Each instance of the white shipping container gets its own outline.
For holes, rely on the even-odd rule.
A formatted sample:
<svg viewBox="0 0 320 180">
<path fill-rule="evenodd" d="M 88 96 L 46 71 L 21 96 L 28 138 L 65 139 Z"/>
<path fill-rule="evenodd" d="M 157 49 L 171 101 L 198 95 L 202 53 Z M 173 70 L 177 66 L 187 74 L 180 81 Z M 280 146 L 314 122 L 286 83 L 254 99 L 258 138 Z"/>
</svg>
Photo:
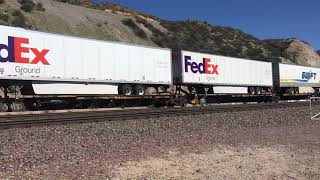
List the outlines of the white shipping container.
<svg viewBox="0 0 320 180">
<path fill-rule="evenodd" d="M 1 63 L 0 72 L 0 79 L 34 80 L 96 83 L 106 83 L 110 84 L 115 83 L 156 84 L 172 84 L 171 61 L 171 50 L 133 45 L 122 43 L 93 40 L 32 31 L 14 27 L 0 26 L 0 59 Z"/>
<path fill-rule="evenodd" d="M 302 66 L 287 64 L 279 64 L 280 88 L 281 87 L 320 87 L 320 68 L 317 68 Z"/>
<path fill-rule="evenodd" d="M 272 68 L 272 63 L 227 57 L 213 55 L 207 54 L 184 51 L 181 52 L 182 76 L 182 83 L 201 84 L 228 86 L 262 86 L 270 87 L 273 85 Z"/>
</svg>

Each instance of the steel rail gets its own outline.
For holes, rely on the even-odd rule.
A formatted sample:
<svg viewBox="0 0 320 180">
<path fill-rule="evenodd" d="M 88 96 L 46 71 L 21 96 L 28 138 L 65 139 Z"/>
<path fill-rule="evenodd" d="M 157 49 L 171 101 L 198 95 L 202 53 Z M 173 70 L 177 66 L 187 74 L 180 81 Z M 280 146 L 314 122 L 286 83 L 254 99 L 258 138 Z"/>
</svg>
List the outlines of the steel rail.
<svg viewBox="0 0 320 180">
<path fill-rule="evenodd" d="M 265 109 L 283 108 L 292 107 L 297 107 L 306 106 L 309 104 L 306 102 L 298 102 L 294 103 L 281 103 L 259 104 L 226 105 L 219 105 L 200 107 L 176 108 L 169 108 L 134 110 L 124 110 L 122 111 L 118 110 L 114 111 L 98 112 L 85 112 L 77 113 L 55 114 L 28 115 L 22 116 L 8 116 L 0 117 L 0 129 L 18 128 L 48 125 L 70 124 L 77 123 L 81 123 L 98 122 L 120 120 L 131 119 L 163 117 L 182 116 L 195 115 L 217 113 L 228 112 L 245 111 L 249 111 Z"/>
</svg>

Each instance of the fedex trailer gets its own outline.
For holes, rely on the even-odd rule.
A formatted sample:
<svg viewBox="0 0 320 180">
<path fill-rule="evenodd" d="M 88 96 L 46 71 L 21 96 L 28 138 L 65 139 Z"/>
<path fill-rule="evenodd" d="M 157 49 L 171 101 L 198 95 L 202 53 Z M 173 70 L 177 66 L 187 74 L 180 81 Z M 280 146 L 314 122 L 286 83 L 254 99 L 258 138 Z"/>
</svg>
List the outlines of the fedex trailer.
<svg viewBox="0 0 320 180">
<path fill-rule="evenodd" d="M 215 88 L 218 93 L 224 87 L 228 87 L 228 91 L 234 94 L 236 90 L 243 94 L 245 92 L 253 94 L 259 94 L 269 90 L 273 86 L 272 67 L 272 63 L 236 58 L 227 57 L 208 54 L 191 52 L 189 51 L 182 51 L 178 61 L 175 61 L 174 67 L 175 71 L 174 77 L 175 83 L 179 84 L 186 85 L 191 89 L 201 92 L 201 91 L 206 90 L 210 91 L 215 94 Z"/>
<path fill-rule="evenodd" d="M 148 47 L 116 42 L 111 42 L 94 40 L 33 31 L 17 28 L 4 26 L 0 26 L 0 78 L 6 86 L 15 86 L 15 82 L 19 81 L 21 86 L 29 83 L 32 87 L 35 94 L 67 94 L 103 94 L 143 95 L 146 87 L 150 86 L 155 87 L 172 84 L 171 61 L 171 50 L 167 49 Z"/>
</svg>

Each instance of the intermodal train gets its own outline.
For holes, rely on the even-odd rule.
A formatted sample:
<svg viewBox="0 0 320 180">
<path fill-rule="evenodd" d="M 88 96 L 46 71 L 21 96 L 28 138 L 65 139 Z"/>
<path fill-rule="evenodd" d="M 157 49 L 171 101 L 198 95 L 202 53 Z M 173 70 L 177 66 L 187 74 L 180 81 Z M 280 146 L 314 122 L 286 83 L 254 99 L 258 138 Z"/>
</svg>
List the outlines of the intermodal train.
<svg viewBox="0 0 320 180">
<path fill-rule="evenodd" d="M 34 109 L 62 102 L 73 107 L 111 106 L 120 105 L 124 106 L 133 103 L 165 103 L 169 105 L 184 105 L 189 102 L 196 104 L 201 103 L 206 103 L 209 99 L 213 101 L 233 98 L 235 100 L 240 100 L 244 98 L 253 98 L 257 101 L 272 101 L 284 96 L 314 95 L 319 92 L 320 84 L 320 69 L 309 67 L 220 56 L 187 51 L 173 52 L 169 49 L 151 47 L 115 42 L 102 41 L 62 35 L 40 32 L 5 26 L 0 26 L 0 86 L 2 90 L 0 104 L 0 111 L 17 111 L 26 109 Z"/>
</svg>

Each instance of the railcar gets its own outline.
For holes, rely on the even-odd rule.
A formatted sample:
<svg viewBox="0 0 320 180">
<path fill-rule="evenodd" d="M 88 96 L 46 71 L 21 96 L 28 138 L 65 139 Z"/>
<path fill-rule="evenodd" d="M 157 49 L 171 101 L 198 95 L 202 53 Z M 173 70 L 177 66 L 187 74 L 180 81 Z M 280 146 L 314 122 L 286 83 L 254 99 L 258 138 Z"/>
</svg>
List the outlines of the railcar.
<svg viewBox="0 0 320 180">
<path fill-rule="evenodd" d="M 243 101 L 247 100 L 261 102 L 266 102 L 277 101 L 281 99 L 299 99 L 318 95 L 320 90 L 320 68 L 309 67 L 290 64 L 275 63 L 258 61 L 238 58 L 234 58 L 202 53 L 186 51 L 182 51 L 174 58 L 173 65 L 173 69 L 174 83 L 184 94 L 195 95 L 190 98 L 210 99 L 213 101 Z"/>
<path fill-rule="evenodd" d="M 44 97 L 50 95 L 97 96 L 106 95 L 145 96 L 148 88 L 153 92 L 165 92 L 168 87 L 172 85 L 171 50 L 162 48 L 151 47 L 115 42 L 101 41 L 55 34 L 32 31 L 20 28 L 0 26 L 0 86 L 3 91 L 3 96 L 1 104 L 2 108 L 6 109 L 7 104 L 13 104 L 13 107 L 22 106 L 22 103 L 15 100 L 11 103 L 12 99 L 23 98 L 27 95 L 37 95 L 37 97 Z"/>
<path fill-rule="evenodd" d="M 214 100 L 221 99 L 219 100 L 242 99 L 246 97 L 256 100 L 257 99 L 264 101 L 271 99 L 273 86 L 272 67 L 272 63 L 266 62 L 220 56 L 209 54 L 186 51 L 181 51 L 178 56 L 174 60 L 173 68 L 174 84 L 177 85 L 178 89 L 188 94 L 193 94 L 195 98 L 199 98 L 203 101 L 209 99 Z"/>
<path fill-rule="evenodd" d="M 210 102 L 250 101 L 267 102 L 287 97 L 305 97 L 319 93 L 320 87 L 320 69 L 316 68 L 227 57 L 187 51 L 173 52 L 169 49 L 150 47 L 116 42 L 102 41 L 27 30 L 20 28 L 9 27 L 0 25 L 0 88 L 2 92 L 0 102 L 0 111 L 17 111 L 26 109 L 37 109 L 41 107 L 59 104 L 63 104 L 67 107 L 85 107 L 128 106 L 134 104 L 145 105 L 149 104 L 164 105 L 183 105 L 188 102 L 196 104 Z"/>
<path fill-rule="evenodd" d="M 320 68 L 310 67 L 291 64 L 274 63 L 273 66 L 274 89 L 276 94 L 284 98 L 287 97 L 297 97 L 301 96 L 301 97 L 313 95 L 318 95 L 320 87 Z"/>
</svg>

